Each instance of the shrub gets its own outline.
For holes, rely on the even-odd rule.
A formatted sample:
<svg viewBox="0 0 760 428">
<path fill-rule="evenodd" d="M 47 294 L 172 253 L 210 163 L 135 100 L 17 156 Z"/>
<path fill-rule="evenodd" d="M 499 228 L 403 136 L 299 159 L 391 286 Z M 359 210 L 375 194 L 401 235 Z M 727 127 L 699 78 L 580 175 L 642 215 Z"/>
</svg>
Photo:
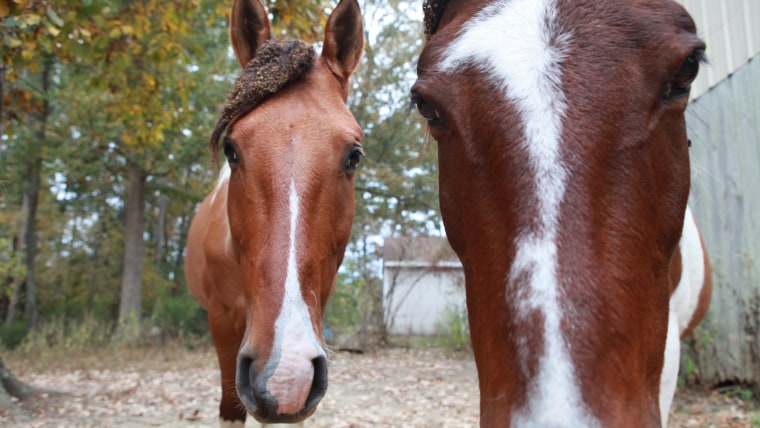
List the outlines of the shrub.
<svg viewBox="0 0 760 428">
<path fill-rule="evenodd" d="M 26 325 L 23 321 L 16 321 L 9 326 L 4 323 L 0 324 L 0 344 L 6 349 L 14 349 L 24 340 L 28 332 Z"/>
<path fill-rule="evenodd" d="M 161 329 L 162 335 L 169 337 L 175 337 L 179 338 L 188 337 L 199 337 L 204 336 L 208 333 L 206 312 L 195 300 L 190 294 L 184 294 L 179 296 L 170 296 L 164 297 L 156 304 L 153 320 Z"/>
<path fill-rule="evenodd" d="M 447 308 L 438 323 L 438 327 L 440 344 L 446 349 L 450 351 L 465 352 L 470 352 L 472 348 L 470 340 L 470 329 L 466 310 L 461 310 L 453 308 Z"/>
</svg>

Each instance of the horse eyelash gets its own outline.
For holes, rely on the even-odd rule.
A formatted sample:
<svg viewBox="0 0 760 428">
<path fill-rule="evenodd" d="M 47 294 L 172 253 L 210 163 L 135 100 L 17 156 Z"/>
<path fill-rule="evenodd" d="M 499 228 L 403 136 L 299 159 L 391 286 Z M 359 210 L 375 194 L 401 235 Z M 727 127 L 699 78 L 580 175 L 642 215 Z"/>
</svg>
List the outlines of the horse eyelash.
<svg viewBox="0 0 760 428">
<path fill-rule="evenodd" d="M 705 52 L 704 49 L 698 49 L 694 54 L 697 60 L 700 64 L 710 65 L 710 61 Z"/>
</svg>

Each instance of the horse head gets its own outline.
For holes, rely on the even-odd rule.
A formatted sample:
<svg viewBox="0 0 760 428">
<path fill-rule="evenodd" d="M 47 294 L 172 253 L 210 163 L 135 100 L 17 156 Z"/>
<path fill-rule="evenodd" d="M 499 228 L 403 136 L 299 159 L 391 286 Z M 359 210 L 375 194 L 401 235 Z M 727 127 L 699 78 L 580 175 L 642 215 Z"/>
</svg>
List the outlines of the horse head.
<svg viewBox="0 0 760 428">
<path fill-rule="evenodd" d="M 186 270 L 191 289 L 208 311 L 211 332 L 217 346 L 223 379 L 222 420 L 245 420 L 236 400 L 228 397 L 233 378 L 239 400 L 250 414 L 261 422 L 298 422 L 312 414 L 327 389 L 327 357 L 322 341 L 322 318 L 350 235 L 354 211 L 354 174 L 362 155 L 362 131 L 346 106 L 350 76 L 358 64 L 363 48 L 363 32 L 360 11 L 355 0 L 342 0 L 327 21 L 322 53 L 319 57 L 303 41 L 273 39 L 266 10 L 260 0 L 235 0 L 230 21 L 231 45 L 243 70 L 225 104 L 210 142 L 215 154 L 220 147 L 226 159 L 215 190 L 201 206 L 191 229 Z"/>
<path fill-rule="evenodd" d="M 439 147 L 440 203 L 448 238 L 464 266 L 473 345 L 480 379 L 482 425 L 491 426 L 571 426 L 655 426 L 660 424 L 659 393 L 666 341 L 676 340 L 669 331 L 669 300 L 681 274 L 676 260 L 689 190 L 689 158 L 684 111 L 705 48 L 688 13 L 674 1 L 459 0 L 427 0 L 424 7 L 427 41 L 418 62 L 418 79 L 412 89 L 412 98 Z"/>
</svg>

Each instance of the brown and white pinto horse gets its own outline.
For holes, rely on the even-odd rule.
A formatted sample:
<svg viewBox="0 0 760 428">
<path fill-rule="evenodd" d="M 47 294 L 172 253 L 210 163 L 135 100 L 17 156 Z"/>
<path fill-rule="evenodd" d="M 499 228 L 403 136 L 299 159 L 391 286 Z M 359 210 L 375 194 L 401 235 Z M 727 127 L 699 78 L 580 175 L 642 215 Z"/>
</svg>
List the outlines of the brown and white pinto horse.
<svg viewBox="0 0 760 428">
<path fill-rule="evenodd" d="M 260 0 L 235 0 L 230 21 L 231 44 L 244 71 L 230 95 L 210 143 L 215 153 L 221 140 L 226 160 L 215 188 L 200 206 L 189 231 L 185 271 L 190 291 L 207 311 L 210 331 L 216 347 L 221 373 L 222 396 L 219 415 L 223 426 L 243 426 L 247 411 L 262 423 L 299 422 L 313 413 L 327 389 L 327 362 L 322 337 L 322 319 L 350 233 L 354 211 L 354 172 L 362 155 L 361 129 L 346 106 L 350 78 L 363 51 L 363 26 L 357 0 L 342 0 L 328 19 L 322 54 L 318 59 L 304 42 L 272 40 L 268 16 Z"/>
<path fill-rule="evenodd" d="M 690 183 L 688 143 L 684 118 L 690 88 L 705 48 L 685 10 L 673 0 L 427 0 L 424 5 L 427 42 L 418 61 L 418 79 L 412 89 L 412 98 L 439 147 L 441 209 L 449 241 L 464 265 L 468 311 L 479 378 L 481 426 L 552 427 L 648 427 L 665 425 L 676 382 L 679 360 L 679 340 L 704 316 L 710 296 L 710 270 L 697 228 L 686 206 Z"/>
</svg>

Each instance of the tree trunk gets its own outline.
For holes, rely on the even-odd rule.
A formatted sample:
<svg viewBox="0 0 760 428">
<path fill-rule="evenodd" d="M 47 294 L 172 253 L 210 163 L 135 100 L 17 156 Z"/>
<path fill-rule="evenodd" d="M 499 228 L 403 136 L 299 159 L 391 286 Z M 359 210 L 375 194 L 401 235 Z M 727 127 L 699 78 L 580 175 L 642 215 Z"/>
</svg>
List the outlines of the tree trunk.
<svg viewBox="0 0 760 428">
<path fill-rule="evenodd" d="M 14 407 L 14 404 L 10 397 L 14 397 L 22 401 L 33 397 L 36 390 L 30 386 L 20 381 L 13 375 L 11 371 L 6 368 L 1 357 L 0 359 L 0 411 L 7 411 Z"/>
<path fill-rule="evenodd" d="M 36 325 L 38 315 L 36 297 L 37 293 L 36 280 L 36 272 L 35 261 L 37 249 L 37 240 L 36 217 L 39 195 L 41 167 L 42 162 L 41 158 L 38 158 L 30 171 L 30 175 L 28 184 L 28 188 L 24 195 L 25 204 L 28 208 L 26 214 L 25 227 L 23 238 L 25 245 L 25 253 L 26 285 L 25 318 L 28 329 L 33 329 Z M 44 130 L 39 133 L 44 134 Z"/>
<path fill-rule="evenodd" d="M 25 318 L 27 325 L 30 329 L 35 328 L 38 316 L 37 303 L 36 270 L 35 259 L 37 251 L 37 241 L 36 218 L 40 187 L 41 183 L 42 166 L 41 147 L 45 144 L 47 136 L 46 131 L 50 110 L 49 100 L 51 75 L 54 62 L 52 57 L 46 57 L 41 78 L 42 107 L 39 127 L 37 132 L 35 145 L 39 149 L 31 151 L 33 157 L 30 168 L 28 186 L 23 198 L 29 198 L 25 233 L 24 238 L 26 245 L 25 265 L 26 269 L 26 293 Z"/>
<path fill-rule="evenodd" d="M 6 317 L 6 325 L 10 326 L 15 320 L 20 291 L 26 281 L 26 294 L 25 317 L 28 328 L 34 328 L 37 319 L 36 298 L 35 269 L 36 241 L 36 213 L 40 181 L 39 170 L 41 159 L 30 167 L 28 180 L 25 186 L 22 198 L 21 218 L 19 228 L 18 253 L 25 266 L 25 275 L 16 275 L 11 292 L 8 311 Z"/>
<path fill-rule="evenodd" d="M 100 233 L 96 232 L 93 238 L 92 248 L 93 252 L 91 258 L 91 272 L 96 273 L 101 271 L 101 256 L 100 256 L 102 241 L 103 240 L 102 236 L 106 236 L 107 232 L 106 227 L 106 222 L 102 210 L 99 205 L 97 213 L 99 219 L 100 229 Z M 90 276 L 88 283 L 86 299 L 86 305 L 87 311 L 94 311 L 94 299 L 99 279 L 97 275 L 94 274 Z"/>
<path fill-rule="evenodd" d="M 143 240 L 144 224 L 144 191 L 146 175 L 134 161 L 128 161 L 128 187 L 125 202 L 125 243 L 119 317 L 119 326 L 123 333 L 133 334 L 138 333 L 139 323 L 141 312 L 144 244 Z M 132 327 L 126 330 L 125 327 Z"/>
<path fill-rule="evenodd" d="M 16 309 L 18 302 L 20 290 L 23 284 L 24 279 L 24 275 L 17 272 L 13 275 L 12 287 L 9 302 L 8 310 L 6 316 L 6 325 L 10 327 L 15 320 Z M 13 239 L 18 243 L 15 245 L 13 250 L 21 257 L 23 257 L 25 245 L 24 243 L 24 239 L 26 228 L 26 221 L 27 217 L 25 214 L 29 209 L 24 205 L 28 203 L 28 199 L 24 198 L 22 200 L 22 214 L 19 223 L 19 234 L 17 239 Z"/>
<path fill-rule="evenodd" d="M 155 249 L 154 262 L 157 268 L 160 268 L 163 257 L 163 253 L 165 245 L 165 240 L 166 232 L 165 234 L 166 220 L 169 200 L 168 196 L 162 194 L 157 197 L 158 212 L 157 221 L 154 234 L 155 240 Z"/>
<path fill-rule="evenodd" d="M 0 140 L 4 134 L 4 122 L 5 118 L 4 113 L 4 106 L 5 102 L 4 98 L 5 94 L 4 91 L 4 87 L 6 71 L 6 66 L 4 62 L 0 58 Z M 0 144 L 0 164 L 2 164 L 3 154 L 4 149 L 2 148 L 2 144 Z"/>
<path fill-rule="evenodd" d="M 370 298 L 370 304 L 369 313 L 365 315 L 365 319 L 363 320 L 362 333 L 364 345 L 371 348 L 377 346 L 386 337 L 385 328 L 383 320 L 382 289 L 382 282 L 371 273 L 371 269 L 369 265 L 370 256 L 367 237 L 365 235 L 362 239 L 361 259 L 361 274 L 364 278 L 365 285 Z"/>
<path fill-rule="evenodd" d="M 54 64 L 52 58 L 46 58 L 41 77 L 41 90 L 42 104 L 39 119 L 39 126 L 29 151 L 30 162 L 27 171 L 27 175 L 22 198 L 22 215 L 19 248 L 20 253 L 23 257 L 25 268 L 26 287 L 25 318 L 28 328 L 33 329 L 36 325 L 38 314 L 37 305 L 36 266 L 35 261 L 37 250 L 37 241 L 36 218 L 41 182 L 42 165 L 41 148 L 45 143 L 48 118 L 50 114 L 49 92 L 52 69 Z M 6 324 L 11 324 L 14 318 L 21 284 L 20 278 L 14 282 Z"/>
</svg>

